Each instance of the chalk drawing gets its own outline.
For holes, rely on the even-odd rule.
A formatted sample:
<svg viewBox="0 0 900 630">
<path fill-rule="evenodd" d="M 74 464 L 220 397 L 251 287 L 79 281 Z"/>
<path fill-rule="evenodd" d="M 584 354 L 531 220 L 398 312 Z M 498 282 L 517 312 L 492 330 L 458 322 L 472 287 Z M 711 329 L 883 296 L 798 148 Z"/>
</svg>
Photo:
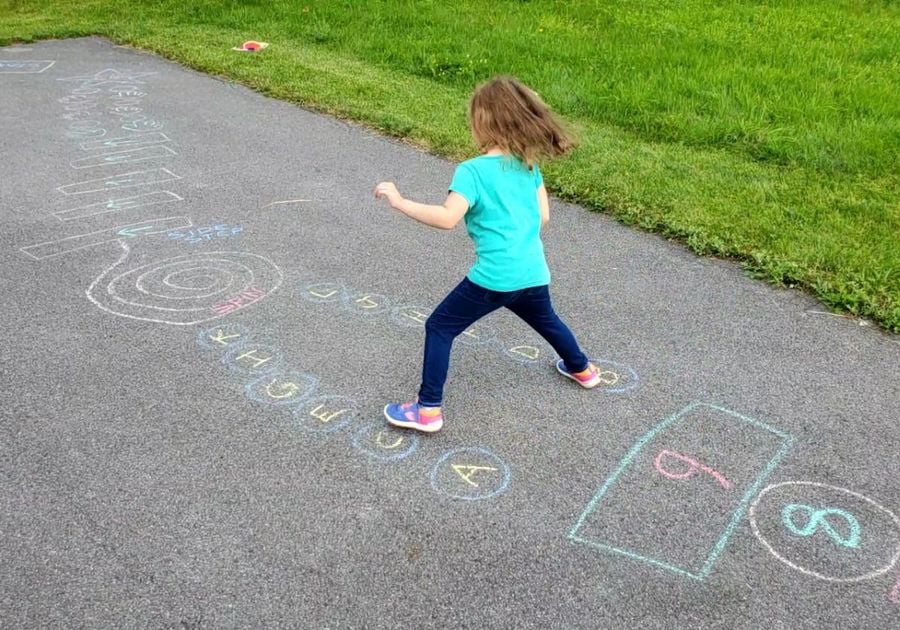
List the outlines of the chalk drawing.
<svg viewBox="0 0 900 630">
<path fill-rule="evenodd" d="M 236 295 L 219 304 L 212 306 L 210 310 L 219 315 L 227 315 L 245 306 L 247 306 L 265 297 L 266 291 L 253 287 L 249 287 Z"/>
<path fill-rule="evenodd" d="M 149 131 L 156 131 L 163 128 L 164 124 L 155 120 L 143 118 L 139 118 L 121 125 L 121 129 L 136 132 Z"/>
<path fill-rule="evenodd" d="M 130 172 L 112 176 L 65 185 L 57 188 L 62 193 L 66 195 L 73 195 L 116 190 L 122 188 L 152 184 L 181 179 L 181 177 L 165 168 L 154 169 Z"/>
<path fill-rule="evenodd" d="M 643 562 L 698 580 L 706 579 L 729 541 L 753 497 L 791 447 L 794 438 L 772 426 L 715 405 L 694 403 L 666 419 L 641 436 L 594 495 L 568 534 L 572 541 Z M 668 448 L 673 442 L 694 440 L 701 434 L 705 443 L 715 440 L 725 447 L 732 443 L 729 482 L 738 492 L 700 493 L 694 484 L 661 484 L 654 465 L 660 443 Z M 633 505 L 635 495 L 654 503 L 643 507 Z M 708 461 L 714 454 L 704 456 Z"/>
<path fill-rule="evenodd" d="M 157 74 L 157 72 L 126 72 L 116 69 L 108 68 L 97 72 L 92 75 L 83 75 L 71 77 L 59 78 L 57 80 L 63 82 L 76 82 L 81 84 L 81 88 L 93 88 L 97 89 L 111 85 L 124 83 L 141 85 L 145 83 L 144 78 Z"/>
<path fill-rule="evenodd" d="M 404 326 L 422 328 L 432 312 L 432 309 L 424 306 L 409 305 L 397 307 L 391 312 L 391 317 L 394 323 Z"/>
<path fill-rule="evenodd" d="M 436 492 L 458 499 L 469 501 L 483 500 L 497 496 L 508 488 L 511 478 L 511 470 L 503 460 L 486 448 L 472 447 L 465 447 L 448 451 L 432 466 L 430 474 L 431 485 Z"/>
<path fill-rule="evenodd" d="M 387 312 L 390 308 L 390 304 L 387 298 L 383 295 L 368 293 L 347 294 L 344 299 L 345 305 L 348 311 L 370 315 L 374 315 Z"/>
<path fill-rule="evenodd" d="M 860 541 L 861 527 L 855 516 L 847 511 L 837 508 L 816 509 L 807 504 L 787 504 L 782 511 L 782 521 L 786 528 L 792 533 L 798 536 L 805 537 L 812 536 L 821 530 L 836 544 L 843 547 L 854 548 L 858 546 Z M 829 517 L 838 517 L 846 523 L 848 530 L 848 536 L 842 536 L 838 528 L 829 521 Z M 793 515 L 798 512 L 805 514 L 805 523 L 801 526 L 797 526 Z"/>
<path fill-rule="evenodd" d="M 640 384 L 640 380 L 636 372 L 631 368 L 620 363 L 601 358 L 592 358 L 591 361 L 598 368 L 601 383 L 595 389 L 608 394 L 622 394 L 636 389 Z"/>
<path fill-rule="evenodd" d="M 203 349 L 218 351 L 223 351 L 244 343 L 249 336 L 249 332 L 245 326 L 233 323 L 226 323 L 221 325 L 212 327 L 199 331 L 197 338 L 197 342 Z"/>
<path fill-rule="evenodd" d="M 541 354 L 540 350 L 536 347 L 528 345 L 517 345 L 510 348 L 504 348 L 503 351 L 505 356 L 520 363 L 527 364 L 535 364 L 540 358 Z"/>
<path fill-rule="evenodd" d="M 89 151 L 111 149 L 127 148 L 164 143 L 172 141 L 166 134 L 159 132 L 150 132 L 145 134 L 122 136 L 96 141 L 81 143 L 80 148 L 84 151 Z"/>
<path fill-rule="evenodd" d="M 328 303 L 342 301 L 345 310 L 372 315 L 388 313 L 392 323 L 407 328 L 422 328 L 433 310 L 421 305 L 403 305 L 391 308 L 390 299 L 383 295 L 350 289 L 338 282 L 318 282 L 300 286 L 300 294 L 305 300 L 316 303 Z M 492 347 L 499 347 L 503 349 L 503 354 L 514 361 L 526 365 L 535 365 L 542 352 L 536 346 L 507 343 L 499 339 L 499 334 L 491 325 L 481 321 L 457 337 L 461 345 Z M 608 388 L 611 393 L 628 391 L 636 387 L 636 381 L 619 388 Z M 636 374 L 631 369 L 630 373 L 636 378 Z"/>
<path fill-rule="evenodd" d="M 131 210 L 142 207 L 182 201 L 182 197 L 169 191 L 159 191 L 128 197 L 120 198 L 55 212 L 53 214 L 62 222 L 82 219 L 108 213 Z"/>
<path fill-rule="evenodd" d="M 168 236 L 171 240 L 175 240 L 190 244 L 195 244 L 207 242 L 216 239 L 224 238 L 240 234 L 244 230 L 243 226 L 226 224 L 218 224 L 216 225 L 197 227 L 187 231 L 179 230 L 169 232 Z"/>
<path fill-rule="evenodd" d="M 332 302 L 340 301 L 344 296 L 344 288 L 340 283 L 325 282 L 305 285 L 301 287 L 300 294 L 304 299 L 317 303 Z"/>
<path fill-rule="evenodd" d="M 38 60 L 0 60 L 0 74 L 32 74 L 43 73 L 55 64 L 55 60 L 51 61 L 45 60 L 36 61 Z"/>
<path fill-rule="evenodd" d="M 127 318 L 176 325 L 192 325 L 224 316 L 212 311 L 212 307 L 248 289 L 254 288 L 268 296 L 277 290 L 283 279 L 282 271 L 268 259 L 255 254 L 227 251 L 190 254 L 152 262 L 114 275 L 128 257 L 130 250 L 126 243 L 120 239 L 119 244 L 123 250 L 122 256 L 93 282 L 86 292 L 89 299 L 102 310 Z M 244 308 L 257 301 L 243 303 L 239 308 Z"/>
<path fill-rule="evenodd" d="M 211 353 L 223 353 L 220 362 L 230 366 L 234 374 L 252 379 L 244 386 L 247 397 L 268 407 L 273 417 L 284 417 L 286 410 L 290 415 L 292 427 L 307 433 L 330 435 L 356 424 L 362 416 L 361 408 L 355 399 L 346 396 L 320 393 L 319 377 L 314 374 L 279 368 L 258 375 L 275 361 L 281 362 L 281 353 L 272 346 L 258 343 L 247 329 L 239 324 L 227 323 L 199 331 L 196 338 L 198 345 Z M 466 500 L 480 500 L 495 496 L 506 490 L 511 478 L 509 467 L 496 455 L 484 448 L 460 448 L 446 453 L 431 469 L 431 484 L 439 493 Z M 374 460 L 382 462 L 404 460 L 418 448 L 420 438 L 412 433 L 396 429 L 379 420 L 350 432 L 352 446 Z"/>
<path fill-rule="evenodd" d="M 76 130 L 72 130 L 70 124 L 70 129 L 65 133 L 66 137 L 76 140 L 81 140 L 101 138 L 105 136 L 107 132 L 105 128 L 97 128 L 89 130 L 80 131 Z M 95 121 L 86 121 L 89 122 L 97 122 Z"/>
<path fill-rule="evenodd" d="M 270 373 L 281 368 L 283 360 L 281 353 L 274 347 L 264 344 L 258 344 L 247 341 L 240 346 L 231 348 L 222 356 L 222 363 L 235 372 L 245 376 L 256 376 Z"/>
<path fill-rule="evenodd" d="M 850 583 L 871 579 L 890 571 L 900 558 L 900 519 L 892 512 L 880 504 L 862 494 L 828 484 L 805 481 L 788 481 L 770 485 L 761 491 L 750 507 L 749 516 L 752 531 L 767 550 L 780 561 L 803 574 L 836 583 Z M 844 519 L 850 530 L 845 538 L 824 518 L 836 515 Z M 794 517 L 795 512 L 808 510 L 809 519 L 805 526 L 798 524 Z M 813 536 L 820 529 L 824 529 L 826 536 Z M 825 509 L 810 508 L 811 505 L 828 505 Z M 865 536 L 860 535 L 865 524 Z M 803 495 L 802 504 L 796 499 Z M 813 501 L 806 495 L 813 495 Z"/>
<path fill-rule="evenodd" d="M 897 580 L 893 586 L 893 587 L 888 595 L 888 598 L 892 603 L 900 605 L 900 575 L 898 575 Z"/>
<path fill-rule="evenodd" d="M 41 260 L 54 257 L 106 243 L 119 242 L 123 239 L 168 232 L 174 228 L 190 227 L 191 223 L 188 217 L 179 216 L 151 220 L 63 238 L 58 240 L 40 243 L 20 248 L 20 251 L 37 260 Z"/>
<path fill-rule="evenodd" d="M 106 154 L 94 155 L 73 160 L 69 163 L 72 168 L 78 169 L 138 162 L 154 159 L 168 158 L 178 154 L 167 146 L 159 145 L 153 145 Z"/>
<path fill-rule="evenodd" d="M 498 333 L 494 327 L 482 322 L 477 322 L 457 336 L 456 340 L 465 345 L 483 345 L 492 343 L 498 338 Z"/>
<path fill-rule="evenodd" d="M 268 405 L 281 406 L 295 405 L 308 399 L 318 388 L 319 380 L 317 376 L 292 370 L 277 370 L 269 373 L 247 384 L 245 390 L 247 397 L 256 402 Z"/>
<path fill-rule="evenodd" d="M 654 465 L 658 472 L 669 479 L 676 480 L 684 480 L 692 477 L 701 471 L 706 473 L 713 477 L 724 489 L 731 489 L 731 483 L 720 473 L 702 464 L 691 458 L 669 450 L 664 449 L 660 450 L 654 461 Z M 663 464 L 668 459 L 673 459 L 687 465 L 687 469 L 674 472 L 666 468 Z"/>
<path fill-rule="evenodd" d="M 408 432 L 402 432 L 391 427 L 386 427 L 384 423 L 379 421 L 365 426 L 360 429 L 353 435 L 352 442 L 354 447 L 376 460 L 383 461 L 395 461 L 404 459 L 417 449 L 419 441 L 418 435 Z"/>
<path fill-rule="evenodd" d="M 107 91 L 115 95 L 120 98 L 136 99 L 140 99 L 148 95 L 146 93 L 139 90 L 132 86 L 115 86 L 107 89 Z"/>
<path fill-rule="evenodd" d="M 358 405 L 354 399 L 345 396 L 333 395 L 326 395 L 311 398 L 303 401 L 292 409 L 293 422 L 296 427 L 309 432 L 330 434 L 341 430 L 348 426 L 359 418 Z"/>
<path fill-rule="evenodd" d="M 264 206 L 260 209 L 265 209 L 275 205 L 290 204 L 312 201 L 308 199 L 293 199 L 291 200 L 285 200 L 272 202 Z"/>
</svg>

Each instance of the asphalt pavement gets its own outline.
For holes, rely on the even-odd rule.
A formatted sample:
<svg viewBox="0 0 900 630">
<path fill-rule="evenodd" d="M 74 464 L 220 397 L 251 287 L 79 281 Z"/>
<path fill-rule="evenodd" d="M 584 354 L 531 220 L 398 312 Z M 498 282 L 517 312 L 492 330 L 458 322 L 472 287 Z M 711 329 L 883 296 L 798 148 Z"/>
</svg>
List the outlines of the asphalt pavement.
<svg viewBox="0 0 900 630">
<path fill-rule="evenodd" d="M 375 182 L 391 179 L 413 199 L 441 202 L 456 165 L 362 129 L 98 38 L 0 48 L 0 205 L 4 335 L 0 459 L 0 626 L 7 628 L 900 628 L 900 342 L 867 322 L 832 314 L 808 295 L 751 280 L 731 262 L 696 257 L 681 246 L 554 199 L 545 239 L 556 307 L 603 370 L 604 385 L 588 392 L 555 374 L 553 350 L 509 312 L 496 313 L 460 337 L 452 360 L 443 431 L 429 437 L 392 429 L 383 422 L 384 403 L 412 398 L 418 385 L 425 316 L 469 269 L 473 249 L 462 227 L 448 233 L 420 226 L 371 197 Z"/>
</svg>

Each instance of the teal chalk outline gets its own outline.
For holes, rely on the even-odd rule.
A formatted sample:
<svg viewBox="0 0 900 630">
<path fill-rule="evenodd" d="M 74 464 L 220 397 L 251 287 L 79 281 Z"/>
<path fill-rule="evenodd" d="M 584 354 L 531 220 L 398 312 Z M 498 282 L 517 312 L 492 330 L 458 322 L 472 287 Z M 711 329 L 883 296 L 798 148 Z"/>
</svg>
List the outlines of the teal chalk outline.
<svg viewBox="0 0 900 630">
<path fill-rule="evenodd" d="M 792 436 L 760 421 L 742 415 L 722 407 L 708 403 L 694 402 L 664 420 L 642 436 L 627 453 L 611 476 L 607 478 L 583 511 L 568 535 L 568 539 L 606 551 L 622 555 L 701 581 L 708 577 L 715 563 L 727 544 L 747 509 L 750 502 L 765 481 L 792 447 L 795 440 Z M 745 493 L 720 537 L 708 555 L 701 569 L 695 572 L 641 554 L 632 550 L 616 547 L 582 538 L 576 535 L 586 519 L 594 510 L 602 498 L 648 442 L 664 429 L 670 426 L 690 412 L 701 407 L 711 408 L 737 418 L 752 425 L 770 432 L 783 440 L 783 444 Z"/>
<path fill-rule="evenodd" d="M 859 544 L 861 533 L 861 527 L 858 520 L 851 512 L 838 508 L 830 508 L 818 509 L 806 504 L 787 504 L 782 511 L 782 523 L 793 534 L 802 537 L 809 537 L 815 535 L 821 528 L 835 544 L 848 548 L 856 548 Z M 836 515 L 843 517 L 849 528 L 849 536 L 845 540 L 824 517 Z M 795 511 L 802 511 L 807 513 L 808 519 L 805 527 L 799 529 L 795 524 L 792 517 Z"/>
</svg>

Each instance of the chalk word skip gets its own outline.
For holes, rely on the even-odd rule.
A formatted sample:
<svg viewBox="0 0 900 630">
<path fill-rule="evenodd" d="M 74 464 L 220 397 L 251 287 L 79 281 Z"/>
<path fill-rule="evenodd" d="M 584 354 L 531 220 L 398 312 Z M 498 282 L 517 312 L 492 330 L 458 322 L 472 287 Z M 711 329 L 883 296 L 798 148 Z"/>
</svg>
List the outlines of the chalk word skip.
<svg viewBox="0 0 900 630">
<path fill-rule="evenodd" d="M 749 514 L 750 525 L 757 538 L 770 553 L 786 565 L 806 575 L 837 583 L 850 583 L 871 579 L 890 571 L 900 559 L 900 518 L 882 505 L 860 493 L 827 484 L 805 481 L 787 481 L 766 487 L 752 503 Z"/>
<path fill-rule="evenodd" d="M 237 235 L 243 232 L 243 226 L 226 224 L 218 224 L 210 226 L 196 227 L 188 231 L 181 231 L 175 230 L 168 233 L 169 239 L 179 241 L 190 244 L 196 244 L 210 241 L 214 239 L 225 238 Z"/>
<path fill-rule="evenodd" d="M 265 291 L 254 287 L 250 287 L 231 298 L 222 303 L 212 307 L 211 310 L 217 315 L 226 315 L 237 310 L 242 307 L 247 306 L 265 297 L 266 293 Z"/>
<path fill-rule="evenodd" d="M 324 435 L 335 434 L 354 426 L 350 439 L 353 448 L 378 462 L 394 462 L 406 459 L 419 448 L 419 435 L 392 427 L 382 420 L 358 426 L 362 416 L 357 400 L 343 395 L 320 393 L 320 378 L 316 374 L 304 373 L 285 367 L 279 350 L 273 346 L 256 342 L 247 328 L 238 324 L 225 324 L 198 331 L 197 344 L 205 350 L 221 353 L 221 361 L 232 373 L 250 379 L 245 385 L 245 394 L 250 400 L 264 405 L 273 410 L 284 409 L 291 415 L 291 426 L 306 433 Z M 511 479 L 510 469 L 502 459 L 486 448 L 471 447 L 451 450 L 440 457 L 431 468 L 431 485 L 435 491 L 455 499 L 470 501 L 488 499 L 503 493 L 508 487 Z"/>
<path fill-rule="evenodd" d="M 790 449 L 794 438 L 771 426 L 714 405 L 694 403 L 658 424 L 639 439 L 597 491 L 569 533 L 570 540 L 659 567 L 701 581 L 708 576 L 757 491 Z"/>
<path fill-rule="evenodd" d="M 0 61 L 0 74 L 31 74 L 42 73 L 54 65 L 56 61 L 15 60 L 17 61 Z"/>
</svg>

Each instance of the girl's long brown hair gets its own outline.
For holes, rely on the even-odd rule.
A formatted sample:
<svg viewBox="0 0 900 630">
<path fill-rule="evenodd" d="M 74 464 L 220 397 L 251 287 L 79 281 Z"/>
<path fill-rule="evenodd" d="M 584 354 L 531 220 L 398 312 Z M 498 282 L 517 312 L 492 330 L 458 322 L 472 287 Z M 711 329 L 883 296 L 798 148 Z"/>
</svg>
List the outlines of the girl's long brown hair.
<svg viewBox="0 0 900 630">
<path fill-rule="evenodd" d="M 479 150 L 484 151 L 496 147 L 519 158 L 530 167 L 541 157 L 555 157 L 564 155 L 576 146 L 574 139 L 550 109 L 535 92 L 512 76 L 497 76 L 477 88 L 470 102 L 470 124 L 472 133 Z"/>
</svg>

